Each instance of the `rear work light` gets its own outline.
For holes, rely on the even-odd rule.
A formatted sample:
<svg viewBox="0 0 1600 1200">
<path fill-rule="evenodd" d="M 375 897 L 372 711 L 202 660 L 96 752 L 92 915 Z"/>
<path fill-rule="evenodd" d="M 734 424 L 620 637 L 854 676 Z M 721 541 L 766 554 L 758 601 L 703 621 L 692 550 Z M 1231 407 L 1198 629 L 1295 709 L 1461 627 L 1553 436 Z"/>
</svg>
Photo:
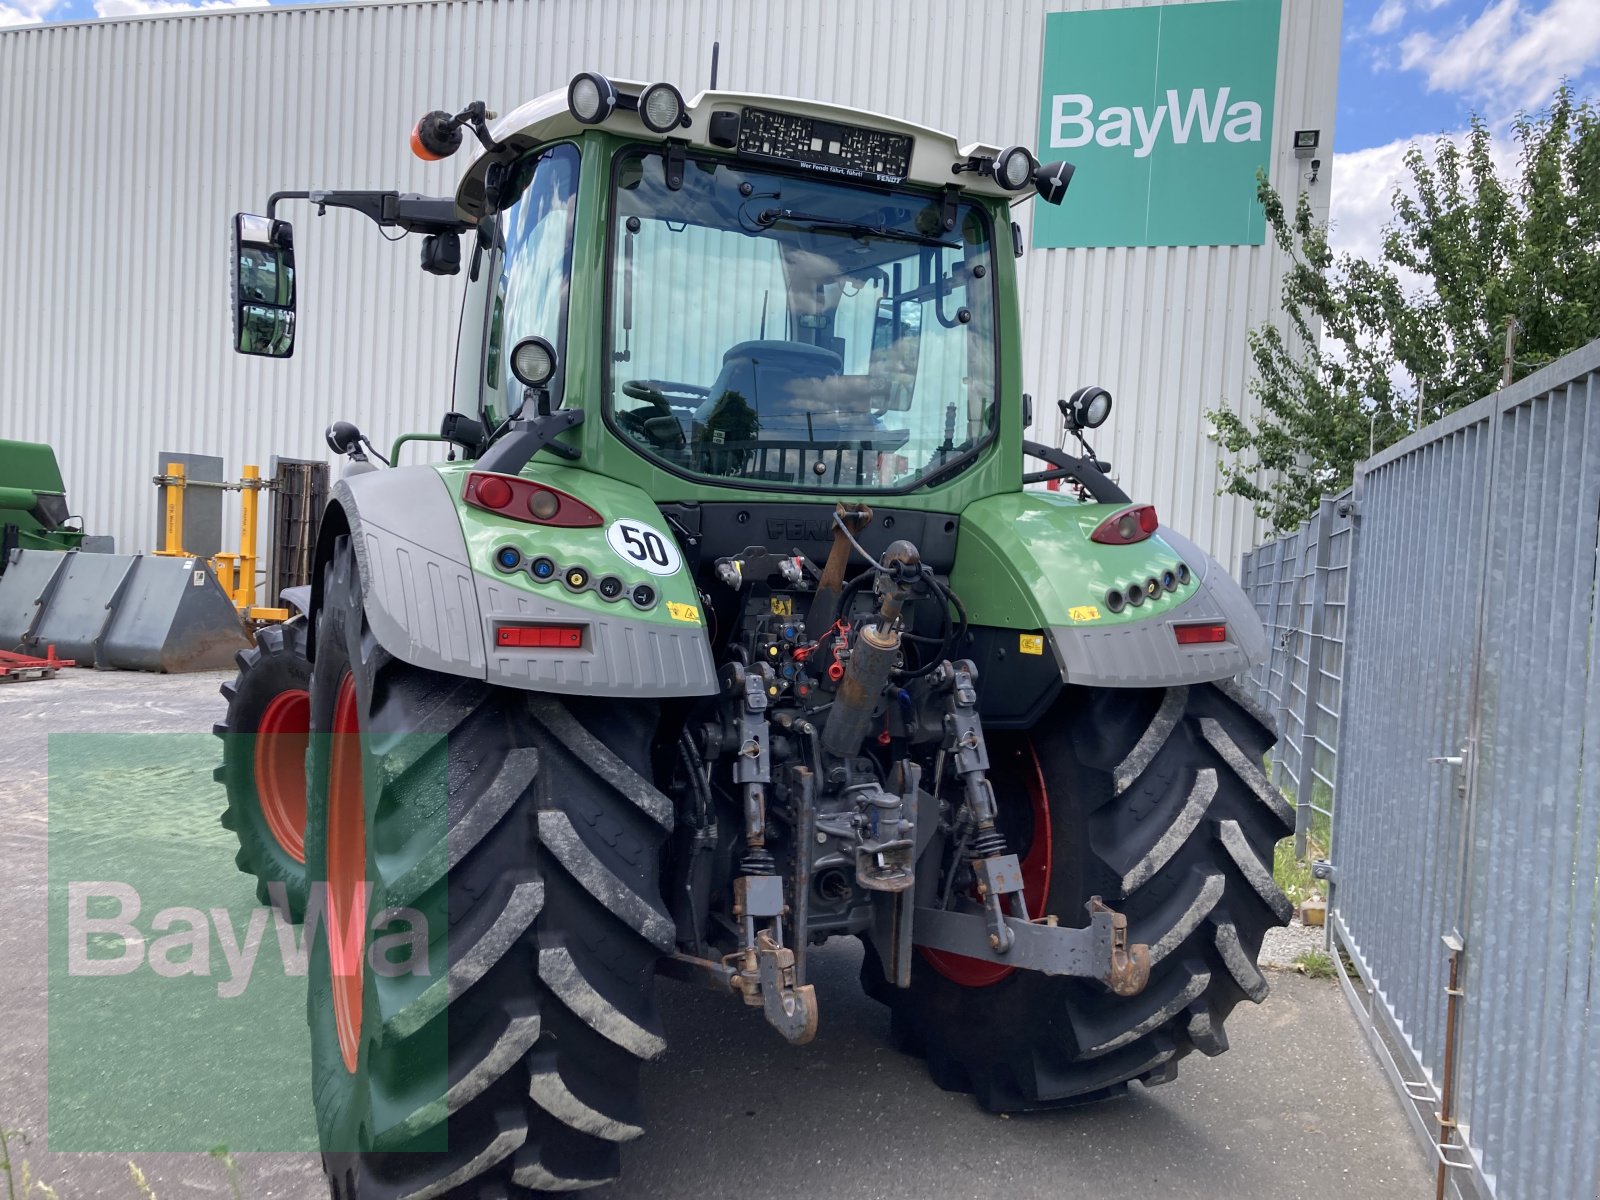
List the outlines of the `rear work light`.
<svg viewBox="0 0 1600 1200">
<path fill-rule="evenodd" d="M 496 646 L 503 648 L 564 648 L 573 649 L 582 647 L 584 625 L 547 624 L 500 624 L 496 626 Z"/>
<path fill-rule="evenodd" d="M 1110 545 L 1127 545 L 1145 540 L 1155 532 L 1159 525 L 1159 519 L 1155 508 L 1150 505 L 1136 505 L 1113 514 L 1100 523 L 1090 535 L 1092 540 L 1098 543 Z"/>
<path fill-rule="evenodd" d="M 589 506 L 564 492 L 520 477 L 473 471 L 468 475 L 463 494 L 463 501 L 471 506 L 511 519 L 542 525 L 567 528 L 596 527 L 604 524 L 601 515 Z"/>
<path fill-rule="evenodd" d="M 1179 624 L 1172 626 L 1178 645 L 1199 645 L 1223 643 L 1227 641 L 1227 627 L 1225 623 L 1206 623 L 1202 624 Z"/>
</svg>

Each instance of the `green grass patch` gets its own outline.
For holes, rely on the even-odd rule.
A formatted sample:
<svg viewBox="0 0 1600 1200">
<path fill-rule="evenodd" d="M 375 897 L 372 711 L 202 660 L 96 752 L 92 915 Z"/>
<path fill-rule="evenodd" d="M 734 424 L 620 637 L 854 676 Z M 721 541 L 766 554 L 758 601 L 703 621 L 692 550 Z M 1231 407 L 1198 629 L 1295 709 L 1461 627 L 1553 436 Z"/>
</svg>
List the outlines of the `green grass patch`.
<svg viewBox="0 0 1600 1200">
<path fill-rule="evenodd" d="M 1319 951 L 1311 950 L 1298 955 L 1293 961 L 1296 969 L 1309 978 L 1321 980 L 1334 978 L 1334 964 L 1330 956 Z"/>
<path fill-rule="evenodd" d="M 1312 876 L 1310 861 L 1326 856 L 1323 847 L 1313 838 L 1308 837 L 1307 858 L 1303 860 L 1297 859 L 1294 852 L 1294 840 L 1292 836 L 1281 840 L 1275 847 L 1273 875 L 1275 881 L 1291 903 L 1298 907 L 1301 902 L 1312 897 L 1323 898 L 1326 894 L 1323 883 Z"/>
</svg>

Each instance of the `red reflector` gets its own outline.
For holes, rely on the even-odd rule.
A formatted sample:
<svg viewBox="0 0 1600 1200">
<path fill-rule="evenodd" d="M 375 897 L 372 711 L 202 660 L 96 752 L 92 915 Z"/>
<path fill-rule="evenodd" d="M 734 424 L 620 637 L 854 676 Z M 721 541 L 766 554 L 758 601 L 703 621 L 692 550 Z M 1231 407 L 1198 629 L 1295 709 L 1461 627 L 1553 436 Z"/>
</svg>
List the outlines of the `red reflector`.
<svg viewBox="0 0 1600 1200">
<path fill-rule="evenodd" d="M 503 509 L 511 503 L 513 496 L 513 490 L 511 484 L 503 478 L 489 475 L 475 476 L 476 486 L 473 498 L 481 505 L 491 509 Z"/>
<path fill-rule="evenodd" d="M 501 647 L 532 648 L 582 648 L 584 626 L 566 625 L 497 625 L 496 630 L 496 644 Z"/>
<path fill-rule="evenodd" d="M 1188 645 L 1222 643 L 1227 641 L 1227 627 L 1223 622 L 1214 624 L 1182 624 L 1173 626 L 1175 636 L 1179 645 Z"/>
<path fill-rule="evenodd" d="M 1092 540 L 1098 543 L 1110 545 L 1126 545 L 1143 541 L 1156 531 L 1159 525 L 1159 519 L 1155 507 L 1148 505 L 1138 505 L 1121 510 L 1104 519 L 1090 535 Z"/>
<path fill-rule="evenodd" d="M 463 493 L 463 500 L 469 505 L 494 512 L 499 516 L 535 524 L 568 528 L 598 527 L 604 523 L 601 515 L 587 504 L 560 490 L 519 477 L 472 471 L 468 476 Z"/>
</svg>

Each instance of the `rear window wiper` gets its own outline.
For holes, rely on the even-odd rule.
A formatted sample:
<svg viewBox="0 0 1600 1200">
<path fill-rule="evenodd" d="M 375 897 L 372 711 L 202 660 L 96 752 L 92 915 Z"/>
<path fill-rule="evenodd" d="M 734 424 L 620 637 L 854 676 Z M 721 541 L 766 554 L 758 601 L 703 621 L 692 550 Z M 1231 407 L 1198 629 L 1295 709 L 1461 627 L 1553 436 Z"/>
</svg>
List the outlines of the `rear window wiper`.
<svg viewBox="0 0 1600 1200">
<path fill-rule="evenodd" d="M 820 229 L 845 233 L 855 236 L 866 236 L 958 250 L 962 248 L 961 243 L 888 227 L 788 209 L 769 208 L 756 215 L 756 223 L 764 229 L 778 223 L 801 224 Z"/>
</svg>

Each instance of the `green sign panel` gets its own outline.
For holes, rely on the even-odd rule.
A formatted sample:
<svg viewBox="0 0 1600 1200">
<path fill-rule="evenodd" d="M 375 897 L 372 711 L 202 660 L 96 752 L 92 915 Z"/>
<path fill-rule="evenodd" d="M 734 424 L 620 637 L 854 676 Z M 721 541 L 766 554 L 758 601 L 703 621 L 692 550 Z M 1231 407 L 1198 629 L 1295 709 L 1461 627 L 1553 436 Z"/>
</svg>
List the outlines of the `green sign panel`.
<svg viewBox="0 0 1600 1200">
<path fill-rule="evenodd" d="M 1038 150 L 1040 161 L 1067 159 L 1078 167 L 1062 206 L 1034 205 L 1034 246 L 1047 247 L 1261 244 L 1265 236 L 1264 217 L 1255 196 L 1255 174 L 1271 162 L 1281 0 L 1215 0 L 1206 3 L 1046 14 Z"/>
</svg>

